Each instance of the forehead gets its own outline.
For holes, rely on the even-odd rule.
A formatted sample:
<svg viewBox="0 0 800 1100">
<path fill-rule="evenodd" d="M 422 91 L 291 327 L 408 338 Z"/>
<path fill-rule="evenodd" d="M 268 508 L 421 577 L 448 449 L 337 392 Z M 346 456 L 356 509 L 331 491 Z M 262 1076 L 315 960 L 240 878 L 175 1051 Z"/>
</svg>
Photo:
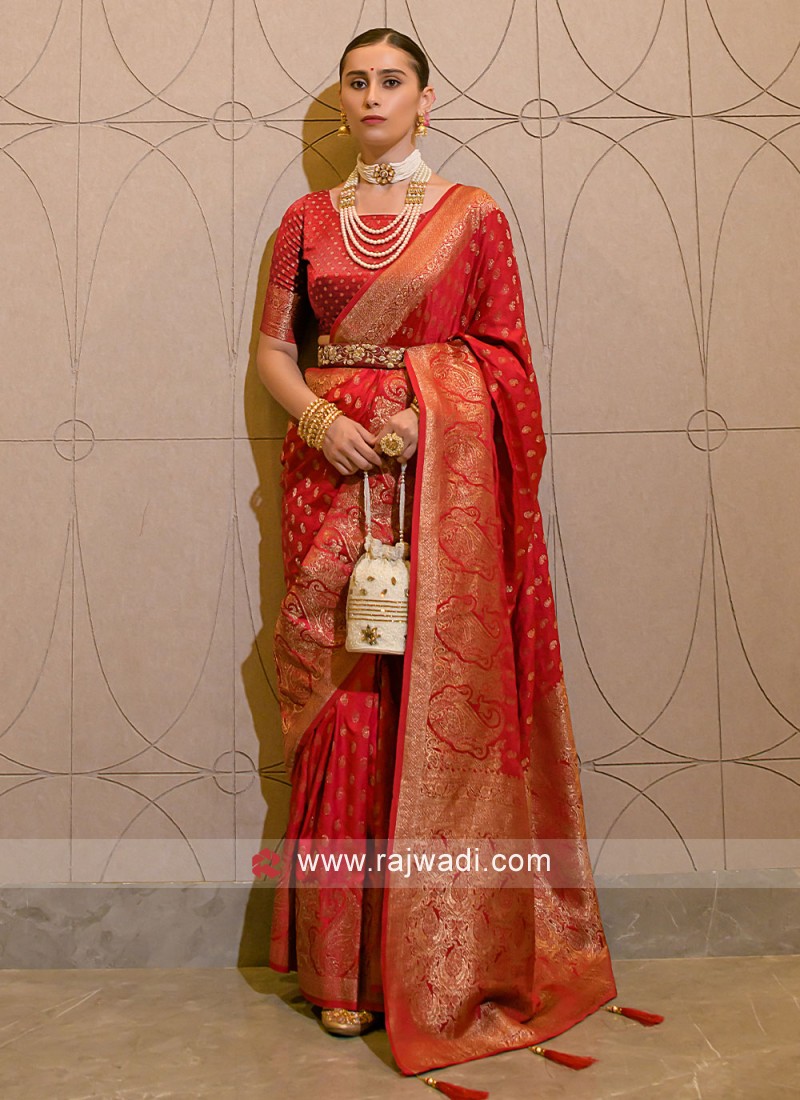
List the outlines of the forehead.
<svg viewBox="0 0 800 1100">
<path fill-rule="evenodd" d="M 343 68 L 344 73 L 353 70 L 367 70 L 371 67 L 378 69 L 388 68 L 399 69 L 410 73 L 412 69 L 411 59 L 405 51 L 384 42 L 359 47 L 349 51 L 346 56 Z"/>
</svg>

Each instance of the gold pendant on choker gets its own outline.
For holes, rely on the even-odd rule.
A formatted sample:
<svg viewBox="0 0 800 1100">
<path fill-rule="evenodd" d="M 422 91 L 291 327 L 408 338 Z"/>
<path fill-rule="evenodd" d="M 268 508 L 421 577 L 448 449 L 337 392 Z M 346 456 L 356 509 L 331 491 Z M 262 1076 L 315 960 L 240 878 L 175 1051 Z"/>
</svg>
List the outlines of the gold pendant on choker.
<svg viewBox="0 0 800 1100">
<path fill-rule="evenodd" d="M 379 163 L 374 167 L 373 174 L 373 178 L 377 184 L 388 184 L 393 181 L 395 174 L 395 168 L 389 163 Z"/>
</svg>

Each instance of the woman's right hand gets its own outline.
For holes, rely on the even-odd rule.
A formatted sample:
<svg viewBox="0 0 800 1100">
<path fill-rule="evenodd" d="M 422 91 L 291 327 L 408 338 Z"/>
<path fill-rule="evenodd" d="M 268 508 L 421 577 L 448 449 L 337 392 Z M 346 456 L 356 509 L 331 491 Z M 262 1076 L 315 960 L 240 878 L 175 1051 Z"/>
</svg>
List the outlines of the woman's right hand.
<svg viewBox="0 0 800 1100">
<path fill-rule="evenodd" d="M 335 418 L 329 427 L 323 441 L 322 452 L 331 464 L 342 474 L 349 475 L 361 470 L 368 470 L 372 465 L 381 466 L 381 458 L 373 448 L 376 436 L 368 431 L 364 426 L 344 415 Z"/>
</svg>

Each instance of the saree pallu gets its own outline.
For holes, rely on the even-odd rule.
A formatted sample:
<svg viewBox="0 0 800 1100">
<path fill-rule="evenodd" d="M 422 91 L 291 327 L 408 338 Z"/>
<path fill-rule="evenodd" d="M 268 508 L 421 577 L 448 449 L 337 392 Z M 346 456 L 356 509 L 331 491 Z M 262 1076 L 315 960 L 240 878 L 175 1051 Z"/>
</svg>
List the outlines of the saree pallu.
<svg viewBox="0 0 800 1100">
<path fill-rule="evenodd" d="M 419 447 L 409 469 L 412 514 L 409 632 L 402 668 L 394 743 L 390 705 L 381 741 L 374 716 L 352 734 L 381 747 L 392 788 L 388 814 L 377 805 L 343 836 L 386 833 L 389 850 L 474 843 L 476 839 L 556 848 L 558 880 L 533 870 L 476 886 L 435 866 L 398 888 L 382 879 L 380 980 L 388 1037 L 399 1068 L 406 1075 L 539 1043 L 559 1034 L 613 998 L 616 990 L 588 856 L 579 771 L 566 697 L 542 520 L 536 499 L 545 451 L 540 400 L 527 339 L 519 275 L 507 220 L 489 195 L 479 189 L 460 187 L 448 195 L 395 262 L 369 277 L 330 331 L 332 343 L 404 346 L 404 369 L 388 370 L 361 365 L 308 370 L 306 383 L 374 431 L 416 392 L 421 409 Z M 312 754 L 349 723 L 340 703 L 348 685 L 373 689 L 388 672 L 385 662 L 344 651 L 344 611 L 349 575 L 363 545 L 359 476 L 344 478 L 300 441 L 291 424 L 284 447 L 284 561 L 288 589 L 274 634 L 286 762 L 293 779 L 313 787 Z M 386 542 L 398 528 L 393 494 L 398 465 L 392 462 L 376 480 L 375 533 Z M 290 967 L 291 951 L 281 949 L 290 925 L 293 887 L 293 870 L 279 886 L 273 942 L 278 970 Z M 359 929 L 375 943 L 375 921 L 366 890 Z"/>
</svg>

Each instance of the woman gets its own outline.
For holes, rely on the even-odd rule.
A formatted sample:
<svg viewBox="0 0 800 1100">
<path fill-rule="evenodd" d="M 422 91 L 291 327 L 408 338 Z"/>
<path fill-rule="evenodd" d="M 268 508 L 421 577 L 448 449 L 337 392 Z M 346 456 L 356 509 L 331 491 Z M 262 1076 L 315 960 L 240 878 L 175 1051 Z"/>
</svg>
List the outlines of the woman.
<svg viewBox="0 0 800 1100">
<path fill-rule="evenodd" d="M 260 379 L 292 418 L 283 449 L 283 551 L 287 591 L 274 635 L 286 763 L 292 782 L 286 870 L 277 892 L 269 964 L 279 972 L 297 968 L 302 994 L 319 1007 L 327 1029 L 357 1034 L 382 1010 L 394 1056 L 405 1074 L 534 1044 L 562 1032 L 611 999 L 616 992 L 587 853 L 578 765 L 570 724 L 537 490 L 545 451 L 539 396 L 525 324 L 520 280 L 507 219 L 485 190 L 445 180 L 420 164 L 414 141 L 434 100 L 426 59 L 413 40 L 381 27 L 353 39 L 339 64 L 342 123 L 358 144 L 360 173 L 342 186 L 305 195 L 289 207 L 279 228 L 264 307 L 257 361 Z M 554 851 L 556 882 L 537 872 L 481 881 L 422 870 L 397 889 L 378 875 L 342 887 L 299 874 L 291 859 L 302 839 L 328 842 L 387 838 L 397 848 L 451 845 L 460 837 Z M 399 537 L 395 484 L 405 464 L 411 549 L 408 639 L 404 656 L 349 653 L 344 647 L 346 590 L 354 562 L 363 549 L 362 471 L 370 471 L 374 532 L 386 543 Z M 320 325 L 320 365 L 301 374 L 296 362 L 303 304 L 308 301 Z"/>
</svg>

